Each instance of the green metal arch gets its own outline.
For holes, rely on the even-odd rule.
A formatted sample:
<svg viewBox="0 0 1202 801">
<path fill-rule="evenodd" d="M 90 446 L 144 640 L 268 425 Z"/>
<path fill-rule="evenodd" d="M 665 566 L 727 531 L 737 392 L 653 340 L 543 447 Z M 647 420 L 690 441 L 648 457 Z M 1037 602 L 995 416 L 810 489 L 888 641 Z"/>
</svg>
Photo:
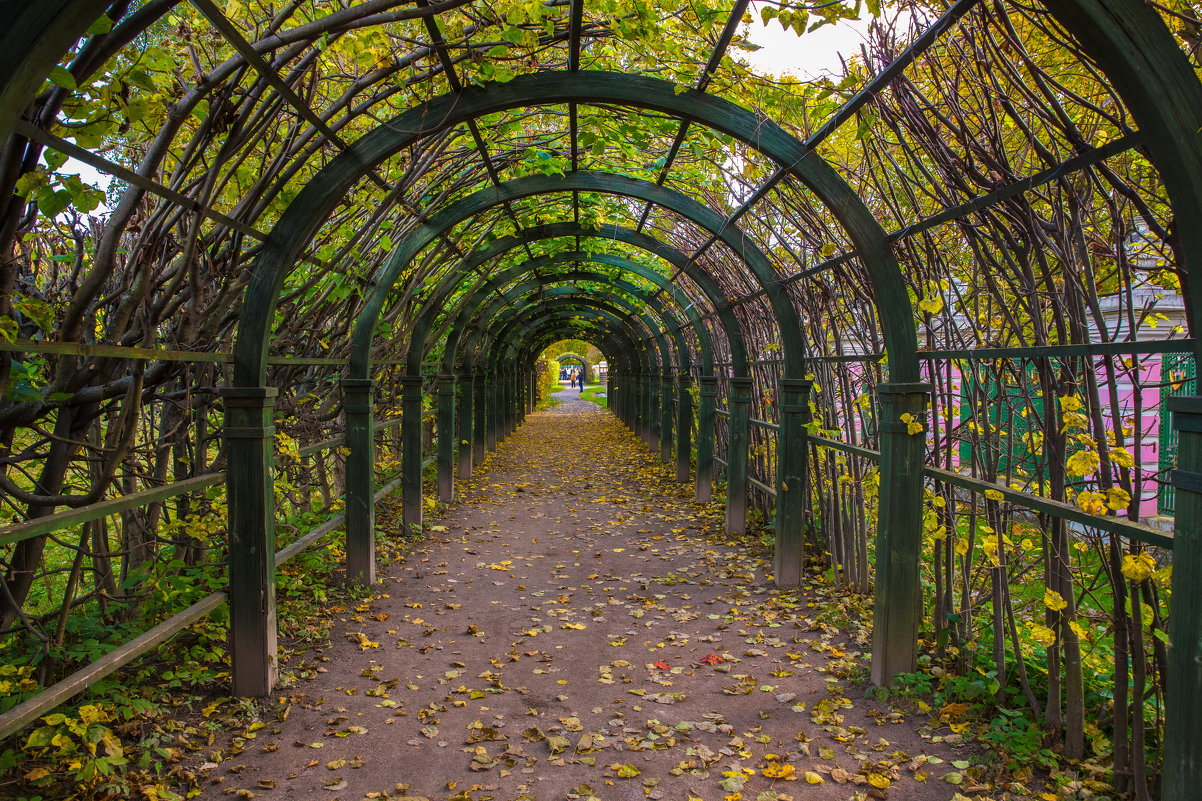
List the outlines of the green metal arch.
<svg viewBox="0 0 1202 801">
<path fill-rule="evenodd" d="M 529 270 L 558 263 L 590 260 L 621 267 L 646 278 L 672 295 L 673 299 L 682 307 L 697 333 L 700 348 L 703 374 L 711 376 L 713 369 L 713 355 L 708 332 L 699 316 L 676 286 L 650 268 L 622 257 L 605 254 L 588 255 L 583 252 L 567 252 L 523 263 L 479 283 L 465 296 L 458 312 L 452 319 L 449 314 L 441 329 L 450 328 L 446 340 L 450 343 L 453 332 L 464 327 L 487 295 Z M 609 277 L 599 273 L 577 270 L 545 277 L 548 283 L 568 280 L 609 281 Z M 412 369 L 415 352 L 421 354 L 419 347 L 427 347 L 418 337 L 419 325 L 414 325 L 414 334 L 410 341 L 410 369 Z M 454 347 L 445 347 L 443 358 L 443 372 L 450 372 L 454 367 Z M 638 294 L 638 289 L 624 280 L 618 284 L 630 294 Z"/>
<path fill-rule="evenodd" d="M 645 278 L 670 295 L 684 313 L 697 332 L 703 367 L 707 364 L 711 374 L 713 357 L 708 330 L 685 294 L 664 277 L 647 266 L 622 257 L 609 254 L 590 254 L 583 251 L 571 251 L 530 260 L 479 282 L 466 294 L 460 308 L 470 314 L 473 308 L 482 301 L 482 293 L 492 292 L 527 271 L 567 262 L 592 262 L 620 267 Z M 547 283 L 556 283 L 568 280 L 581 280 L 604 283 L 613 281 L 609 276 L 599 273 L 578 270 L 541 277 Z M 419 326 L 415 324 L 410 342 L 410 369 L 413 369 L 413 352 L 421 352 L 415 343 L 424 344 L 418 340 Z M 619 278 L 618 285 L 631 295 L 642 295 L 638 288 Z M 448 314 L 439 330 L 445 330 L 446 326 L 460 325 L 462 317 L 458 315 L 453 320 Z M 450 370 L 454 364 L 444 355 L 444 369 Z M 436 310 L 427 308 L 423 316 Z"/>
<path fill-rule="evenodd" d="M 892 380 L 910 381 L 918 379 L 914 315 L 901 272 L 881 226 L 856 194 L 828 163 L 775 123 L 719 97 L 691 90 L 680 93 L 674 83 L 646 76 L 588 70 L 579 72 L 543 72 L 520 76 L 506 83 L 490 83 L 441 96 L 400 114 L 366 134 L 319 171 L 284 212 L 254 264 L 235 346 L 233 383 L 237 386 L 261 386 L 266 376 L 266 360 L 275 305 L 285 277 L 299 260 L 301 250 L 353 183 L 374 166 L 418 140 L 489 113 L 534 105 L 566 103 L 604 103 L 659 111 L 729 134 L 780 164 L 821 199 L 846 229 L 873 281 L 876 297 L 890 300 L 878 305 Z M 801 330 L 786 330 L 796 311 L 771 299 L 784 337 L 801 337 Z M 772 295 L 784 295 L 774 276 L 765 276 L 764 289 Z M 786 376 L 802 370 L 800 352 L 796 350 L 797 364 L 786 364 Z M 733 247 L 742 256 L 748 242 L 740 240 Z"/>
<path fill-rule="evenodd" d="M 621 300 L 623 305 L 632 313 L 638 313 L 638 307 L 620 295 L 602 294 L 573 287 L 559 287 L 537 278 L 527 280 L 504 292 L 498 297 L 492 297 L 489 307 L 479 309 L 481 317 L 488 319 L 491 311 L 502 305 L 515 305 L 527 293 L 540 292 L 540 298 L 562 295 L 564 289 L 571 289 L 583 296 L 604 300 Z M 660 318 L 662 325 L 672 332 L 673 347 L 678 355 L 677 363 L 681 370 L 688 370 L 692 364 L 681 326 L 658 299 L 648 296 L 640 296 L 635 286 L 621 280 L 618 285 L 625 284 L 622 288 L 638 299 L 650 304 L 650 311 Z M 583 280 L 597 280 L 605 277 L 584 271 L 580 271 L 561 277 L 562 281 Z M 455 355 L 451 346 L 457 346 L 458 336 L 454 340 L 448 339 L 448 346 L 444 354 L 444 369 L 449 373 Z M 659 339 L 659 328 L 652 328 L 651 333 Z M 712 371 L 712 359 L 709 365 Z"/>
<path fill-rule="evenodd" d="M 431 323 L 423 317 L 436 315 L 465 276 L 488 261 L 518 247 L 549 239 L 574 236 L 615 240 L 641 249 L 665 261 L 689 277 L 709 302 L 714 313 L 719 319 L 729 350 L 735 376 L 747 375 L 746 352 L 742 327 L 730 304 L 714 279 L 698 267 L 687 255 L 670 245 L 637 230 L 609 224 L 594 229 L 586 228 L 574 222 L 561 222 L 525 229 L 521 236 L 508 236 L 468 255 L 453 272 L 443 278 L 427 300 L 423 301 L 423 308 L 412 330 L 411 339 L 425 339 Z M 592 254 L 591 259 L 598 262 L 604 254 Z"/>
<path fill-rule="evenodd" d="M 539 295 L 539 305 L 529 307 L 536 308 L 551 302 L 577 302 L 581 308 L 610 309 L 616 313 L 637 316 L 644 325 L 650 324 L 650 331 L 641 340 L 649 343 L 654 342 L 655 347 L 646 347 L 650 354 L 658 353 L 660 370 L 665 370 L 673 363 L 668 338 L 663 337 L 654 326 L 654 320 L 645 314 L 639 315 L 637 307 L 628 302 L 617 302 L 619 298 L 612 296 L 604 298 L 588 292 L 580 292 L 571 287 L 556 287 Z M 474 344 L 477 349 L 484 348 L 487 342 L 492 342 L 495 348 L 492 353 L 499 358 L 503 352 L 506 359 L 517 359 L 513 351 L 525 341 L 525 333 L 517 335 L 517 340 L 508 338 L 513 328 L 522 318 L 515 318 L 509 325 L 503 319 L 478 334 L 469 345 Z M 679 344 L 680 334 L 678 327 L 670 327 L 671 339 L 676 340 L 673 344 Z M 649 358 L 647 364 L 652 364 Z"/>
<path fill-rule="evenodd" d="M 527 352 L 517 359 L 512 360 L 532 367 L 538 352 L 557 338 L 569 336 L 587 339 L 596 338 L 601 340 L 607 347 L 617 365 L 617 373 L 633 374 L 648 371 L 648 353 L 644 343 L 632 338 L 623 318 L 611 312 L 592 308 L 582 308 L 570 315 L 576 318 L 585 317 L 588 321 L 569 319 L 556 309 L 541 310 L 539 319 L 527 322 L 521 336 L 530 343 Z M 477 370 L 491 369 L 485 365 L 477 365 Z"/>
<path fill-rule="evenodd" d="M 466 353 L 477 354 L 483 348 L 486 340 L 501 346 L 492 350 L 493 362 L 500 358 L 501 349 L 508 344 L 507 334 L 533 314 L 540 312 L 552 301 L 564 302 L 571 301 L 578 302 L 584 307 L 611 312 L 624 324 L 629 325 L 628 320 L 636 320 L 642 323 L 645 330 L 644 340 L 655 343 L 655 348 L 647 348 L 647 353 L 658 353 L 661 369 L 666 369 L 671 362 L 667 339 L 659 332 L 657 322 L 625 299 L 615 295 L 599 298 L 591 293 L 581 292 L 572 287 L 556 287 L 542 294 L 537 301 L 509 315 L 492 319 L 489 325 L 472 333 L 465 347 Z M 493 307 L 508 303 L 510 298 L 494 299 Z M 471 359 L 472 363 L 479 364 L 485 361 L 477 355 Z M 579 310 L 563 313 L 569 317 Z M 679 329 L 670 328 L 675 334 L 679 337 Z M 487 309 L 483 316 L 489 317 Z"/>
<path fill-rule="evenodd" d="M 535 325 L 543 318 L 556 318 L 570 326 L 574 317 L 594 317 L 601 313 L 613 329 L 623 331 L 635 354 L 642 356 L 640 364 L 650 370 L 655 355 L 666 356 L 667 344 L 655 330 L 655 323 L 631 307 L 624 307 L 589 295 L 579 296 L 566 292 L 543 298 L 512 315 L 472 334 L 466 349 L 472 364 L 481 365 L 512 360 L 511 352 L 515 341 L 519 343 L 530 335 L 530 326 Z M 579 305 L 569 310 L 562 307 L 564 302 L 579 301 Z M 485 353 L 484 339 L 498 346 Z M 642 324 L 643 330 L 640 337 L 632 320 Z M 585 331 L 587 327 L 577 326 L 578 330 Z"/>
<path fill-rule="evenodd" d="M 776 317 L 785 362 L 784 377 L 793 377 L 804 368 L 804 339 L 796 309 L 779 283 L 780 277 L 765 254 L 721 215 L 687 196 L 649 181 L 604 173 L 576 172 L 561 176 L 528 176 L 483 189 L 452 204 L 412 230 L 374 281 L 374 287 L 357 322 L 352 338 L 349 375 L 360 378 L 369 378 L 369 356 L 377 321 L 388 294 L 406 265 L 427 246 L 456 224 L 494 206 L 533 195 L 577 191 L 595 191 L 623 195 L 653 203 L 678 213 L 714 235 L 740 255 L 764 290 Z"/>
</svg>

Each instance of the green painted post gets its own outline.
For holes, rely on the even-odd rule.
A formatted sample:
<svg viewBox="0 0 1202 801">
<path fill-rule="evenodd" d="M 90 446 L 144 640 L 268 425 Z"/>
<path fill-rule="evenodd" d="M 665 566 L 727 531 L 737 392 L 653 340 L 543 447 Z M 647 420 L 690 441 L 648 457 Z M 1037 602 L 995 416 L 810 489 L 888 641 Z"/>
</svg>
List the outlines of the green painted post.
<svg viewBox="0 0 1202 801">
<path fill-rule="evenodd" d="M 440 501 L 448 503 L 454 499 L 454 480 L 456 445 L 457 441 L 455 419 L 455 406 L 456 396 L 455 376 L 451 374 L 440 374 L 438 378 L 437 400 L 438 404 L 437 414 L 438 436 L 438 493 Z"/>
<path fill-rule="evenodd" d="M 632 373 L 630 377 L 630 391 L 629 400 L 630 406 L 628 412 L 631 422 L 631 429 L 637 436 L 642 437 L 642 411 L 643 407 L 641 377 L 639 373 Z"/>
<path fill-rule="evenodd" d="M 501 439 L 505 439 L 512 433 L 516 411 L 514 375 L 512 369 L 508 369 L 505 375 L 502 415 L 502 430 Z"/>
<path fill-rule="evenodd" d="M 673 395 L 674 383 L 670 370 L 663 370 L 660 386 L 661 408 L 659 432 L 660 460 L 666 464 L 672 462 L 673 406 Z"/>
<path fill-rule="evenodd" d="M 233 693 L 240 696 L 261 697 L 271 694 L 277 677 L 277 637 L 275 591 L 275 518 L 273 472 L 274 432 L 273 415 L 277 389 L 273 387 L 229 387 L 222 390 L 225 409 L 224 435 L 228 458 L 230 643 Z"/>
<path fill-rule="evenodd" d="M 1202 730 L 1198 722 L 1202 712 L 1202 583 L 1198 579 L 1202 563 L 1202 396 L 1171 398 L 1168 403 L 1179 438 L 1177 468 L 1171 475 L 1177 494 L 1173 536 L 1172 607 L 1169 630 L 1163 775 L 1163 797 L 1165 801 L 1188 801 L 1197 798 L 1198 787 L 1202 787 Z"/>
<path fill-rule="evenodd" d="M 375 582 L 375 510 L 374 505 L 375 483 L 374 469 L 375 459 L 375 428 L 373 412 L 373 379 L 345 378 L 342 382 L 344 415 L 346 420 L 346 442 L 349 452 L 346 461 L 346 542 L 347 577 L 350 582 L 370 587 Z"/>
<path fill-rule="evenodd" d="M 714 464 L 715 416 L 717 392 L 717 378 L 713 376 L 700 376 L 697 442 L 696 486 L 695 497 L 698 502 L 707 503 L 713 498 Z"/>
<path fill-rule="evenodd" d="M 515 392 L 515 376 L 511 369 L 504 373 L 502 404 L 502 421 L 499 439 L 506 439 L 513 432 L 516 411 Z"/>
<path fill-rule="evenodd" d="M 931 385 L 920 383 L 884 383 L 877 386 L 879 400 L 880 478 L 871 679 L 878 686 L 890 686 L 898 674 L 911 673 L 916 669 L 917 633 L 921 609 L 919 562 L 921 549 L 923 494 L 922 470 L 925 453 L 925 421 Z M 912 425 L 921 425 L 920 431 L 909 433 Z"/>
<path fill-rule="evenodd" d="M 779 427 L 777 440 L 778 462 L 777 467 L 776 526 L 774 572 L 776 586 L 780 588 L 792 588 L 801 586 L 805 560 L 804 541 L 805 508 L 807 497 L 806 425 L 810 422 L 809 399 L 812 382 L 804 379 L 781 379 L 779 383 Z"/>
<path fill-rule="evenodd" d="M 731 385 L 728 450 L 726 516 L 726 529 L 728 533 L 739 535 L 745 533 L 748 490 L 747 476 L 748 472 L 750 416 L 752 379 L 748 377 L 734 377 L 729 380 Z"/>
<path fill-rule="evenodd" d="M 406 375 L 400 378 L 402 389 L 402 429 L 403 521 L 408 533 L 419 534 L 423 527 L 423 401 L 422 390 L 423 380 L 421 376 Z"/>
<path fill-rule="evenodd" d="M 474 376 L 474 420 L 472 428 L 472 445 L 473 463 L 479 463 L 485 458 L 487 444 L 488 410 L 487 408 L 490 396 L 489 387 L 490 378 L 487 372 L 477 372 Z"/>
<path fill-rule="evenodd" d="M 683 483 L 688 482 L 690 475 L 692 413 L 691 378 L 687 372 L 682 371 L 678 378 L 677 401 L 677 413 L 676 462 L 675 473 L 677 481 Z"/>
<path fill-rule="evenodd" d="M 475 396 L 475 376 L 471 373 L 465 372 L 460 375 L 459 410 L 457 416 L 459 423 L 459 429 L 457 438 L 458 446 L 458 475 L 461 480 L 465 480 L 471 477 L 473 462 L 473 442 L 475 419 L 473 404 Z"/>
<path fill-rule="evenodd" d="M 486 380 L 488 398 L 487 403 L 487 413 L 485 433 L 486 446 L 489 451 L 496 450 L 498 438 L 498 428 L 500 397 L 500 388 L 503 384 L 503 376 L 497 373 L 490 372 Z"/>
<path fill-rule="evenodd" d="M 645 396 L 645 435 L 644 439 L 648 447 L 654 451 L 657 447 L 657 441 L 659 433 L 659 394 L 658 390 L 659 382 L 654 372 L 650 372 L 644 375 Z"/>
</svg>

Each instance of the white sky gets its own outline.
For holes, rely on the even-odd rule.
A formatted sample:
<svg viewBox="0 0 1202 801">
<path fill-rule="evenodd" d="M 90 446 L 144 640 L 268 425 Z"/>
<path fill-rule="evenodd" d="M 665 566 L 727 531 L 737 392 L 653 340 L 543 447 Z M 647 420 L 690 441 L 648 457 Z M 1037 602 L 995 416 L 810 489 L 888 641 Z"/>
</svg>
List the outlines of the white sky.
<svg viewBox="0 0 1202 801">
<path fill-rule="evenodd" d="M 785 30 L 775 18 L 764 25 L 760 23 L 760 9 L 763 4 L 752 2 L 750 12 L 754 21 L 748 27 L 749 39 L 763 49 L 754 52 L 732 51 L 734 58 L 746 60 L 756 71 L 766 75 L 783 75 L 789 72 L 800 79 L 814 79 L 826 73 L 838 72 L 841 68 L 840 57 L 848 58 L 858 54 L 871 18 L 865 10 L 862 20 L 842 20 L 800 36 L 792 30 Z"/>
</svg>

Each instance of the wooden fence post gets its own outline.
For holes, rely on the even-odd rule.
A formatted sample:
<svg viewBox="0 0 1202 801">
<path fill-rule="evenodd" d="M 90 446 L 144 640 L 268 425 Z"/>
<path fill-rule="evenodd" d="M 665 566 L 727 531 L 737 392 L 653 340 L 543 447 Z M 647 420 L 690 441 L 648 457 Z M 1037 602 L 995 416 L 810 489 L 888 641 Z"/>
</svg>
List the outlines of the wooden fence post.
<svg viewBox="0 0 1202 801">
<path fill-rule="evenodd" d="M 273 472 L 274 428 L 273 415 L 277 389 L 273 387 L 227 387 L 221 391 L 225 407 L 224 435 L 228 454 L 230 651 L 231 655 L 233 693 L 240 696 L 261 697 L 271 694 L 277 677 L 277 636 L 275 594 L 275 521 Z"/>
<path fill-rule="evenodd" d="M 666 464 L 672 462 L 673 426 L 674 381 L 670 370 L 665 369 L 662 374 L 660 383 L 661 389 L 660 429 L 659 442 L 661 461 Z"/>
<path fill-rule="evenodd" d="M 403 521 L 407 534 L 417 534 L 423 530 L 423 398 L 422 394 L 423 378 L 419 375 L 407 375 L 400 377 L 402 392 L 402 419 L 403 439 L 402 464 L 403 488 Z"/>
<path fill-rule="evenodd" d="M 479 463 L 484 459 L 487 445 L 487 437 L 486 433 L 488 424 L 487 407 L 489 396 L 488 386 L 489 380 L 487 373 L 481 372 L 475 372 L 473 385 L 474 399 L 473 409 L 474 419 L 472 429 L 472 455 L 474 463 Z"/>
<path fill-rule="evenodd" d="M 460 376 L 459 408 L 457 416 L 459 424 L 457 433 L 458 453 L 458 476 L 462 481 L 470 478 L 473 466 L 473 450 L 474 422 L 475 376 L 471 373 L 464 372 Z"/>
<path fill-rule="evenodd" d="M 925 421 L 931 385 L 919 383 L 884 383 L 877 386 L 879 402 L 877 423 L 880 441 L 880 478 L 871 677 L 872 682 L 879 686 L 890 686 L 898 674 L 911 673 L 916 669 L 917 632 L 921 611 L 919 563 L 922 540 L 923 478 L 922 470 L 925 453 Z"/>
<path fill-rule="evenodd" d="M 454 374 L 440 374 L 438 378 L 437 398 L 438 402 L 437 416 L 438 434 L 438 489 L 439 499 L 444 502 L 449 502 L 453 499 L 456 444 L 455 396 L 456 390 Z"/>
<path fill-rule="evenodd" d="M 731 377 L 730 382 L 731 389 L 729 401 L 729 431 L 727 453 L 727 471 L 726 527 L 727 533 L 739 535 L 746 533 L 746 515 L 748 496 L 748 473 L 749 437 L 752 377 Z"/>
<path fill-rule="evenodd" d="M 714 462 L 715 415 L 717 392 L 717 378 L 713 376 L 700 376 L 697 441 L 696 487 L 695 496 L 698 502 L 707 503 L 713 498 Z"/>
<path fill-rule="evenodd" d="M 804 379 L 781 379 L 779 383 L 779 427 L 777 435 L 776 527 L 774 569 L 775 584 L 782 589 L 801 586 L 805 559 L 804 534 L 807 475 L 806 426 L 810 420 L 809 399 L 812 382 Z"/>
<path fill-rule="evenodd" d="M 348 580 L 366 586 L 375 582 L 375 527 L 374 502 L 375 427 L 373 413 L 373 379 L 347 378 L 342 380 L 343 404 L 346 423 L 346 444 L 349 450 L 346 466 L 346 550 Z"/>
<path fill-rule="evenodd" d="M 1179 433 L 1177 469 L 1172 473 L 1172 482 L 1176 490 L 1176 507 L 1173 536 L 1172 609 L 1169 624 L 1169 635 L 1163 768 L 1163 798 L 1167 801 L 1186 801 L 1197 798 L 1202 784 L 1202 727 L 1198 724 L 1202 711 L 1202 582 L 1198 579 L 1202 564 L 1202 396 L 1169 398 L 1174 427 Z"/>
<path fill-rule="evenodd" d="M 676 458 L 675 473 L 676 480 L 681 483 L 687 483 L 690 476 L 690 464 L 692 453 L 691 433 L 693 420 L 691 388 L 691 377 L 687 371 L 682 371 L 678 377 L 677 386 Z"/>
</svg>

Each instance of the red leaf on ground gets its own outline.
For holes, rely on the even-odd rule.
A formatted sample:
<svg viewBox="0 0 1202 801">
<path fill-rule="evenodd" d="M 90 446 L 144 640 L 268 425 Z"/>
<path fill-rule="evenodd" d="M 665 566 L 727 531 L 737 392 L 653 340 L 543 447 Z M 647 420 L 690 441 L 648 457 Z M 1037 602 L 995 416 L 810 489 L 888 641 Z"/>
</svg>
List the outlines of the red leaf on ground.
<svg viewBox="0 0 1202 801">
<path fill-rule="evenodd" d="M 711 653 L 701 658 L 699 661 L 709 665 L 715 665 L 725 660 L 722 657 L 716 654 Z"/>
<path fill-rule="evenodd" d="M 664 660 L 661 660 L 654 663 L 654 667 L 663 670 L 670 670 L 671 666 Z"/>
</svg>

